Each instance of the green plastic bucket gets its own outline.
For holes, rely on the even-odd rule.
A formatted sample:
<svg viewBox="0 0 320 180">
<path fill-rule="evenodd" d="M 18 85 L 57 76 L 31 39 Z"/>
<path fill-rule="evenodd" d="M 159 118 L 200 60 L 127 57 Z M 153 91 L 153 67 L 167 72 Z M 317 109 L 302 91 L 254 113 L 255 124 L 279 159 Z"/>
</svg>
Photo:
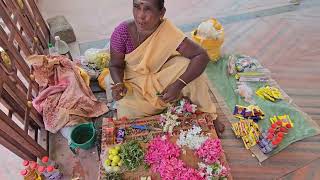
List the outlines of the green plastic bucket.
<svg viewBox="0 0 320 180">
<path fill-rule="evenodd" d="M 93 123 L 84 123 L 86 124 L 81 124 L 77 126 L 72 130 L 71 135 L 71 142 L 69 146 L 71 150 L 74 154 L 76 154 L 75 149 L 80 148 L 86 150 L 90 149 L 91 148 L 95 145 L 96 133 Z"/>
</svg>

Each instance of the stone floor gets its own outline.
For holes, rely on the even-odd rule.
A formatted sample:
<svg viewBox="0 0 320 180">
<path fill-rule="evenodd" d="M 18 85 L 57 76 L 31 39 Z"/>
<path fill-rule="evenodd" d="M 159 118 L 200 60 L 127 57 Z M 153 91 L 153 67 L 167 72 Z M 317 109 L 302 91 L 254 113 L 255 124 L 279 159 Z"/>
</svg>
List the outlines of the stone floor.
<svg viewBox="0 0 320 180">
<path fill-rule="evenodd" d="M 241 53 L 257 57 L 268 68 L 272 71 L 272 76 L 280 85 L 294 100 L 301 108 L 320 124 L 319 104 L 320 100 L 320 76 L 320 26 L 319 22 L 320 16 L 320 2 L 316 0 L 302 0 L 301 5 L 297 6 L 289 4 L 288 0 L 223 0 L 168 0 L 166 2 L 167 12 L 166 16 L 186 32 L 190 32 L 200 22 L 211 17 L 217 17 L 223 23 L 226 33 L 226 38 L 223 50 L 226 53 Z M 71 45 L 74 57 L 79 55 L 78 43 L 81 43 L 109 38 L 115 26 L 122 21 L 131 17 L 131 1 L 125 0 L 110 1 L 102 0 L 89 1 L 85 0 L 38 0 L 40 9 L 45 19 L 58 15 L 64 15 L 72 25 L 76 33 L 77 41 Z M 58 134 L 52 138 L 54 157 L 64 165 L 66 179 L 80 175 L 88 180 L 97 179 L 97 157 L 95 149 L 85 152 L 81 151 L 78 156 L 73 156 L 67 146 L 67 142 Z M 237 168 L 246 165 L 239 161 L 232 164 L 234 167 L 232 172 L 235 179 L 301 179 L 301 175 L 309 172 L 309 180 L 318 177 L 316 171 L 320 163 L 319 159 L 310 161 L 309 165 L 292 172 L 283 172 L 281 177 L 279 174 L 268 174 L 268 169 L 260 173 L 265 173 L 266 177 L 253 177 L 244 172 L 243 168 Z M 19 165 L 21 160 L 0 147 L 0 155 L 6 154 L 5 158 L 1 158 L 0 179 L 18 179 Z M 228 146 L 229 139 L 225 139 L 224 143 L 230 159 L 237 159 L 237 152 L 232 151 L 232 146 Z M 307 140 L 315 143 L 320 140 L 318 136 Z M 11 168 L 6 168 L 9 163 Z"/>
<path fill-rule="evenodd" d="M 38 0 L 39 2 L 40 9 L 45 19 L 58 15 L 64 15 L 69 22 L 73 27 L 77 38 L 77 42 L 81 43 L 91 41 L 109 38 L 115 26 L 124 20 L 132 18 L 132 1 L 124 0 L 111 1 L 101 0 L 90 1 L 84 0 L 57 0 L 53 1 L 49 0 Z M 166 16 L 176 24 L 181 27 L 190 25 L 191 24 L 197 24 L 203 20 L 205 20 L 210 17 L 222 17 L 239 14 L 251 11 L 255 11 L 267 8 L 277 7 L 279 6 L 288 5 L 288 0 L 270 0 L 266 1 L 256 0 L 226 0 L 222 1 L 216 0 L 189 0 L 187 4 L 185 0 L 167 0 L 166 5 L 167 9 Z M 75 48 L 72 48 L 77 52 L 79 51 Z"/>
</svg>

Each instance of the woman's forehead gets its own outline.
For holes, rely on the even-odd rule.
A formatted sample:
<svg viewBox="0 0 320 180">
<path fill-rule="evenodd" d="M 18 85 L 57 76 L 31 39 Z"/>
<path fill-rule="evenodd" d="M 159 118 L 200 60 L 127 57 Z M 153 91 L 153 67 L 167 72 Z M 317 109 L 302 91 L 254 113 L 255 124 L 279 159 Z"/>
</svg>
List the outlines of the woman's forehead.
<svg viewBox="0 0 320 180">
<path fill-rule="evenodd" d="M 154 4 L 153 5 L 153 0 L 134 0 L 134 2 L 133 0 L 134 4 L 141 4 L 149 6 L 153 6 Z"/>
</svg>

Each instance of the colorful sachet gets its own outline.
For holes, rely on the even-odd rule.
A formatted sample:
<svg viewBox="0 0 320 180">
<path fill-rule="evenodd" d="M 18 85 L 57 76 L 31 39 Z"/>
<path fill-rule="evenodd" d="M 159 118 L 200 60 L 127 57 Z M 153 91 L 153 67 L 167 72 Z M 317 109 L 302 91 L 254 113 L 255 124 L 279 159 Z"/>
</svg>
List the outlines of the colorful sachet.
<svg viewBox="0 0 320 180">
<path fill-rule="evenodd" d="M 265 115 L 263 111 L 257 106 L 251 105 L 246 107 L 244 106 L 236 105 L 233 114 L 234 116 L 240 119 L 251 119 L 256 122 L 263 119 Z"/>
<path fill-rule="evenodd" d="M 267 154 L 273 151 L 282 142 L 285 135 L 289 133 L 289 130 L 293 128 L 295 126 L 294 125 L 289 116 L 290 115 L 285 115 L 281 116 L 275 116 L 270 118 L 271 123 L 272 123 L 268 130 L 269 131 L 265 131 L 261 134 L 260 139 L 258 143 L 259 147 L 263 153 Z"/>
<path fill-rule="evenodd" d="M 257 96 L 261 97 L 263 99 L 268 100 L 274 102 L 278 100 L 279 100 L 283 99 L 282 95 L 279 89 L 278 89 L 274 87 L 267 86 L 259 88 L 256 92 Z"/>
<path fill-rule="evenodd" d="M 242 139 L 245 145 L 246 149 L 249 149 L 255 145 L 256 145 L 259 140 L 260 132 L 259 125 L 252 120 L 240 120 L 239 122 L 233 123 L 232 124 L 232 129 L 237 137 Z"/>
</svg>

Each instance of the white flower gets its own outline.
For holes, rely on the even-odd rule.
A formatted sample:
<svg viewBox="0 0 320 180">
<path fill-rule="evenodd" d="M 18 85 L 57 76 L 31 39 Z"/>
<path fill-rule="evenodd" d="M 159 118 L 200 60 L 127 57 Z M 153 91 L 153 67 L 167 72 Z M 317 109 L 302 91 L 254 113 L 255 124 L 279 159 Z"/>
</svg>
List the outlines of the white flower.
<svg viewBox="0 0 320 180">
<path fill-rule="evenodd" d="M 170 132 L 168 133 L 172 134 L 173 130 L 174 127 L 180 125 L 180 122 L 177 122 L 178 116 L 173 114 L 170 113 L 172 112 L 167 111 L 169 112 L 165 112 L 167 113 L 163 115 L 162 113 L 161 118 L 162 116 L 165 120 L 165 121 L 163 129 L 164 132 Z"/>
<path fill-rule="evenodd" d="M 194 113 L 197 109 L 197 105 L 193 104 L 191 105 L 192 107 L 192 112 Z"/>
<path fill-rule="evenodd" d="M 212 180 L 213 172 L 213 168 L 209 165 L 205 164 L 201 162 L 199 163 L 198 164 L 199 169 L 203 169 L 206 171 L 204 172 L 206 173 L 201 173 L 201 175 L 203 174 L 203 176 L 201 177 L 206 176 L 206 179 L 208 180 Z"/>
<path fill-rule="evenodd" d="M 193 128 L 188 130 L 187 132 L 183 131 L 180 132 L 179 139 L 178 138 L 177 143 L 180 147 L 182 146 L 186 146 L 193 150 L 200 148 L 201 146 L 208 138 L 209 137 L 205 136 L 200 135 L 200 134 L 202 130 L 201 128 L 197 126 L 193 126 Z"/>
<path fill-rule="evenodd" d="M 184 99 L 180 101 L 180 107 L 183 107 L 185 105 L 186 101 L 185 99 Z"/>
<path fill-rule="evenodd" d="M 211 166 L 207 166 L 207 167 L 206 171 L 208 175 L 212 176 L 213 168 Z"/>
<path fill-rule="evenodd" d="M 181 114 L 182 112 L 182 108 L 177 108 L 176 111 L 177 114 Z"/>
<path fill-rule="evenodd" d="M 162 141 L 163 139 L 163 141 L 167 139 L 167 138 L 164 134 L 161 138 Z"/>
<path fill-rule="evenodd" d="M 204 162 L 199 162 L 198 165 L 200 169 L 202 169 L 206 168 L 206 164 L 202 163 Z"/>
</svg>

